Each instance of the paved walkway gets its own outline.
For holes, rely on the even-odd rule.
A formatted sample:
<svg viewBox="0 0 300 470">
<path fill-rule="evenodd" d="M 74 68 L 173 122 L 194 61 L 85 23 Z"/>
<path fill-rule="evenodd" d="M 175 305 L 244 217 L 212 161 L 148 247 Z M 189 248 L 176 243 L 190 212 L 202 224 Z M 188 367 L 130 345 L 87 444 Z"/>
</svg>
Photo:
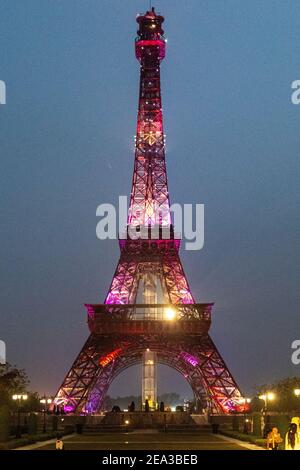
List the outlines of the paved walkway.
<svg viewBox="0 0 300 470">
<path fill-rule="evenodd" d="M 227 436 L 222 435 L 218 435 L 219 437 L 220 438 L 232 443 L 234 443 L 240 446 L 241 447 L 243 447 L 248 450 L 260 450 L 258 451 L 266 450 L 263 447 L 257 446 L 254 444 L 249 443 L 238 440 Z"/>
<path fill-rule="evenodd" d="M 74 434 L 64 437 L 65 446 L 65 450 L 247 450 L 263 450 L 262 448 L 225 436 L 208 433 L 152 433 L 109 433 L 93 435 L 82 435 Z M 34 444 L 17 449 L 18 450 L 55 450 L 55 439 Z"/>
</svg>

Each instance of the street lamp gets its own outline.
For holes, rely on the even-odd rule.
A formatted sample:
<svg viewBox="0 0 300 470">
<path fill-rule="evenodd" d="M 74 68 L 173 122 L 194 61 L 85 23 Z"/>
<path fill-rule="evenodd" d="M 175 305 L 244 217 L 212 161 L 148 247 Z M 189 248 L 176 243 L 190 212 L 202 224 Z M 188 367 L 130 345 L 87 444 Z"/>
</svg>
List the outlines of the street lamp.
<svg viewBox="0 0 300 470">
<path fill-rule="evenodd" d="M 250 404 L 251 400 L 250 398 L 244 398 L 244 405 L 249 404 Z"/>
<path fill-rule="evenodd" d="M 247 433 L 247 424 L 249 421 L 250 420 L 246 420 L 246 413 L 247 409 L 246 405 L 249 404 L 250 404 L 251 400 L 250 398 L 242 397 L 238 400 L 239 403 L 243 405 L 244 423 L 244 429 L 243 431 L 246 435 Z"/>
<path fill-rule="evenodd" d="M 43 433 L 46 433 L 46 417 L 47 405 L 50 405 L 52 403 L 52 399 L 51 398 L 47 398 L 44 394 L 44 396 L 41 400 L 40 398 L 40 403 L 44 405 L 43 410 Z"/>
<path fill-rule="evenodd" d="M 266 392 L 258 397 L 260 399 L 264 401 L 264 407 L 261 411 L 262 414 L 261 419 L 262 435 L 265 437 L 266 430 L 268 429 L 269 421 L 267 421 L 271 418 L 268 416 L 267 415 L 266 422 L 264 417 L 267 412 L 268 403 L 269 401 L 273 401 L 276 397 L 274 393 L 272 392 Z"/>
<path fill-rule="evenodd" d="M 24 401 L 26 401 L 28 399 L 28 395 L 26 394 L 14 394 L 12 397 L 12 398 L 17 404 L 17 422 L 16 437 L 17 439 L 21 437 L 20 417 L 21 402 Z"/>
<path fill-rule="evenodd" d="M 243 408 L 244 414 L 246 410 L 246 404 L 250 404 L 251 400 L 250 398 L 242 397 L 237 401 L 241 404 L 244 405 Z"/>
<path fill-rule="evenodd" d="M 259 399 L 263 400 L 265 405 L 265 410 L 267 410 L 267 406 L 269 401 L 273 401 L 275 398 L 275 394 L 272 392 L 266 392 L 266 393 L 259 396 Z"/>
<path fill-rule="evenodd" d="M 249 405 L 251 403 L 251 399 L 249 398 L 244 398 L 244 415 L 245 415 L 247 410 L 249 410 L 249 408 L 245 405 Z"/>
</svg>

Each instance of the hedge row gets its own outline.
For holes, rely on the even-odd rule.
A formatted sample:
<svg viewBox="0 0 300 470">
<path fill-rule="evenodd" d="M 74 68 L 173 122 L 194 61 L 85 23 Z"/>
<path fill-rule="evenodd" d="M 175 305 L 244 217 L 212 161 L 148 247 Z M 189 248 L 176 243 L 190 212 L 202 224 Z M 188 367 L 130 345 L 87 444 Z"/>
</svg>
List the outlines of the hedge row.
<svg viewBox="0 0 300 470">
<path fill-rule="evenodd" d="M 222 430 L 220 430 L 220 434 L 245 442 L 251 443 L 256 445 L 260 447 L 266 447 L 266 440 L 261 437 L 252 435 L 244 434 L 232 431 Z"/>
</svg>

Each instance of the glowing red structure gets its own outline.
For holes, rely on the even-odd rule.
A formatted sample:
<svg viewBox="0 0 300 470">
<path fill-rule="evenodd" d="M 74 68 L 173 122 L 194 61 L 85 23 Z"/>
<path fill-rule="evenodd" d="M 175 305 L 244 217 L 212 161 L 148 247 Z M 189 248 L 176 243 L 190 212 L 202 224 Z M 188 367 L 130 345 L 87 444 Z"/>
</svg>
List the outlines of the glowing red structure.
<svg viewBox="0 0 300 470">
<path fill-rule="evenodd" d="M 95 412 L 100 409 L 109 386 L 116 376 L 132 365 L 142 362 L 145 350 L 154 352 L 158 363 L 166 364 L 181 373 L 189 383 L 201 408 L 209 408 L 211 412 L 226 413 L 239 410 L 242 401 L 239 389 L 208 333 L 211 321 L 212 304 L 196 304 L 192 295 L 179 256 L 180 240 L 175 237 L 171 220 L 166 168 L 160 81 L 160 64 L 165 55 L 165 41 L 162 28 L 163 18 L 152 9 L 145 14 L 137 17 L 139 28 L 135 46 L 136 56 L 140 63 L 140 88 L 134 169 L 126 239 L 120 240 L 120 258 L 104 304 L 86 304 L 90 335 L 67 375 L 55 398 L 56 404 L 62 404 L 68 412 Z M 128 235 L 131 227 L 150 234 L 146 239 L 138 238 L 133 239 Z M 151 230 L 155 226 L 159 232 L 156 239 L 151 238 Z M 174 313 L 172 320 L 164 315 L 170 307 Z M 141 286 L 144 302 L 139 300 Z"/>
</svg>

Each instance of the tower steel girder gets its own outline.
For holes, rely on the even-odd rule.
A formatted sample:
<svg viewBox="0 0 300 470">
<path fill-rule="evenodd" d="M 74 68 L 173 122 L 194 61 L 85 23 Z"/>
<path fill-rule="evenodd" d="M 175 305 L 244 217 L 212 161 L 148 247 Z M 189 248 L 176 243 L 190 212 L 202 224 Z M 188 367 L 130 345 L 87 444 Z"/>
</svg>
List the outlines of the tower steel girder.
<svg viewBox="0 0 300 470">
<path fill-rule="evenodd" d="M 61 389 L 55 402 L 65 404 L 68 411 L 85 412 L 97 412 L 101 407 L 107 391 L 112 381 L 122 372 L 133 365 L 141 363 L 144 352 L 147 348 L 156 353 L 158 363 L 167 365 L 173 368 L 183 375 L 190 385 L 197 400 L 203 400 L 203 390 L 213 412 L 224 413 L 238 410 L 241 396 L 236 383 L 228 371 L 226 365 L 217 350 L 209 335 L 205 335 L 192 337 L 179 334 L 173 336 L 162 332 L 161 334 L 146 334 L 111 336 L 101 336 L 91 335 L 90 340 L 94 344 L 90 355 L 83 358 L 78 358 L 73 367 L 76 373 L 72 375 Z M 120 350 L 118 354 L 103 367 L 99 365 L 100 358 L 110 355 L 108 353 Z M 87 375 L 86 368 L 91 372 Z"/>
<path fill-rule="evenodd" d="M 197 400 L 206 401 L 212 412 L 226 413 L 239 410 L 241 393 L 234 379 L 209 335 L 212 304 L 196 304 L 192 294 L 179 257 L 180 240 L 176 239 L 172 226 L 165 157 L 165 140 L 163 125 L 160 79 L 160 63 L 165 55 L 165 41 L 162 28 L 164 18 L 152 10 L 137 17 L 139 28 L 135 46 L 136 56 L 140 63 L 140 84 L 133 177 L 126 238 L 119 240 L 121 255 L 104 303 L 97 305 L 87 304 L 88 322 L 91 333 L 63 382 L 55 398 L 56 404 L 63 404 L 67 412 L 88 413 L 100 410 L 109 386 L 118 375 L 132 365 L 142 362 L 146 347 L 155 353 L 158 363 L 165 364 L 177 370 L 189 383 Z M 149 273 L 161 282 L 164 304 L 137 304 L 138 283 Z M 163 316 L 164 309 L 170 304 L 176 312 L 176 319 L 169 323 Z M 161 309 L 162 317 L 151 318 L 151 311 L 146 309 Z M 146 236 L 130 237 L 132 228 Z M 152 232 L 155 227 L 158 231 L 154 237 Z"/>
</svg>

